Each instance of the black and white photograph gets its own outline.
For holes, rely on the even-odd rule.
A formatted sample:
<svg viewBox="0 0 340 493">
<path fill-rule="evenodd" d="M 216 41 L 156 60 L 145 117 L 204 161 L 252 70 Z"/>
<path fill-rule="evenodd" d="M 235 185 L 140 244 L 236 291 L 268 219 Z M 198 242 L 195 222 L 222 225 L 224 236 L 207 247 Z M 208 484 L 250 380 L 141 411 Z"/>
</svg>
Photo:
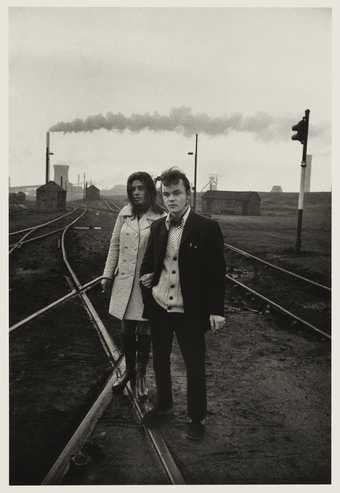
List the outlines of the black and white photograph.
<svg viewBox="0 0 340 493">
<path fill-rule="evenodd" d="M 197 485 L 300 487 L 334 486 L 333 400 L 332 313 L 332 232 L 333 194 L 334 18 L 336 7 L 332 2 L 197 2 L 59 2 L 7 4 L 8 50 L 8 170 L 4 189 L 8 242 L 3 253 L 7 267 L 8 286 L 1 302 L 6 308 L 8 408 L 4 417 L 8 431 L 7 456 L 7 486 L 58 486 L 63 487 Z"/>
</svg>

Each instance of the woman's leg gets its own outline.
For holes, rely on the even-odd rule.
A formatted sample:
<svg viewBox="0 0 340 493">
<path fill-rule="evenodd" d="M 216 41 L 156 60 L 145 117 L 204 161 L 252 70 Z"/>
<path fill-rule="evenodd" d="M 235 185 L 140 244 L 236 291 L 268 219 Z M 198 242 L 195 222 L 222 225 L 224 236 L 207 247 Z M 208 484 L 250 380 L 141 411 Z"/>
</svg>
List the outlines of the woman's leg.
<svg viewBox="0 0 340 493">
<path fill-rule="evenodd" d="M 148 322 L 138 322 L 137 325 L 137 390 L 140 397 L 143 397 L 147 395 L 146 378 L 146 370 L 150 355 L 151 343 L 151 334 L 150 327 Z"/>
<path fill-rule="evenodd" d="M 114 392 L 121 392 L 125 387 L 129 380 L 133 389 L 135 388 L 136 380 L 136 349 L 137 345 L 136 340 L 136 322 L 131 320 L 122 320 L 121 324 L 122 330 L 122 349 L 124 353 L 125 357 L 126 371 L 122 378 L 114 387 Z"/>
</svg>

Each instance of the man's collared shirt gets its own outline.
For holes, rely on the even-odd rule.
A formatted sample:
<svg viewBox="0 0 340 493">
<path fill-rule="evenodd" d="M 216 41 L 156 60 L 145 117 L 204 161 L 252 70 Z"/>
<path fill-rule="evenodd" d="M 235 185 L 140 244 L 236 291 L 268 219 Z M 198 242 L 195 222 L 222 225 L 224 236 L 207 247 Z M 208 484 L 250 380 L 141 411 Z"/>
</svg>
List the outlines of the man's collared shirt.
<svg viewBox="0 0 340 493">
<path fill-rule="evenodd" d="M 184 227 L 191 209 L 189 206 L 178 225 L 171 225 L 171 220 L 169 212 L 165 221 L 165 225 L 169 232 L 167 246 L 162 270 L 158 284 L 152 288 L 152 293 L 155 301 L 163 308 L 170 313 L 184 313 L 183 298 L 180 284 L 179 269 L 179 262 L 178 260 L 180 243 Z"/>
</svg>

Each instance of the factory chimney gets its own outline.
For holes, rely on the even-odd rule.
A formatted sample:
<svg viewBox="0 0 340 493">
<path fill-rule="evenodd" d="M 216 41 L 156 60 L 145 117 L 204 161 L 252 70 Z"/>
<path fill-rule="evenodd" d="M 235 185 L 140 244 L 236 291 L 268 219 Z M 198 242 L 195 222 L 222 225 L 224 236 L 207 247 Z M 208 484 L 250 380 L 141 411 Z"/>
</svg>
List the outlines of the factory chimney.
<svg viewBox="0 0 340 493">
<path fill-rule="evenodd" d="M 50 164 L 50 155 L 52 155 L 55 153 L 49 151 L 50 147 L 50 132 L 47 132 L 46 135 L 46 175 L 45 179 L 47 184 L 50 178 L 49 176 Z"/>
</svg>

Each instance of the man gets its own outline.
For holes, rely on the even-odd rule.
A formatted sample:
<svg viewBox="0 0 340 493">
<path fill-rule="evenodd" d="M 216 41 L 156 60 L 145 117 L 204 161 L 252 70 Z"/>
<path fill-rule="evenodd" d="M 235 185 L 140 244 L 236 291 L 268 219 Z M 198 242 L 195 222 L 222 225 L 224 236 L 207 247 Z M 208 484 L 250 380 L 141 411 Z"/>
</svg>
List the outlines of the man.
<svg viewBox="0 0 340 493">
<path fill-rule="evenodd" d="M 188 426 L 187 439 L 200 440 L 204 434 L 204 426 L 202 422 L 206 416 L 207 407 L 205 369 L 205 332 L 209 329 L 215 331 L 224 326 L 224 286 L 225 266 L 223 240 L 222 234 L 217 223 L 193 212 L 190 207 L 190 184 L 185 174 L 175 168 L 170 168 L 160 176 L 163 200 L 168 212 L 167 216 L 152 223 L 150 237 L 141 268 L 141 277 L 144 305 L 144 316 L 150 320 L 153 352 L 153 362 L 157 391 L 157 400 L 155 406 L 143 417 L 146 423 L 151 424 L 160 417 L 171 413 L 173 404 L 170 365 L 173 332 L 175 332 L 186 367 L 187 377 L 187 404 L 188 414 L 191 421 Z"/>
</svg>

